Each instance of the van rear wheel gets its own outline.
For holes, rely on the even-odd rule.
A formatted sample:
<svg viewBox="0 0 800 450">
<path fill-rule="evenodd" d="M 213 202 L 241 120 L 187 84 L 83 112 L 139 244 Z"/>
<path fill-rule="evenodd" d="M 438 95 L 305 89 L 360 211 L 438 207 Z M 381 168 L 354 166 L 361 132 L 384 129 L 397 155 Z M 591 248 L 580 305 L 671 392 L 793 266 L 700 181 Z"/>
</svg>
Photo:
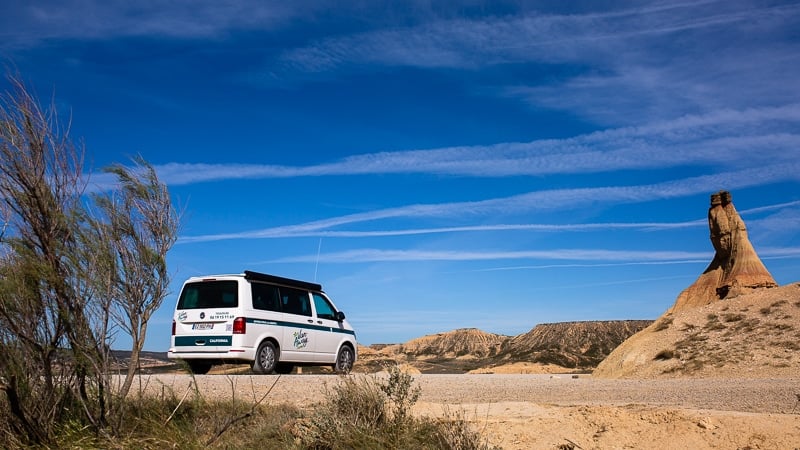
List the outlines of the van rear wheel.
<svg viewBox="0 0 800 450">
<path fill-rule="evenodd" d="M 343 345 L 339 351 L 337 355 L 336 362 L 334 366 L 334 371 L 338 374 L 344 375 L 349 373 L 353 367 L 354 361 L 354 353 L 351 347 L 347 345 Z"/>
<path fill-rule="evenodd" d="M 252 370 L 257 373 L 264 374 L 269 374 L 275 371 L 278 361 L 277 350 L 273 343 L 268 341 L 264 341 L 258 347 L 252 367 Z"/>
</svg>

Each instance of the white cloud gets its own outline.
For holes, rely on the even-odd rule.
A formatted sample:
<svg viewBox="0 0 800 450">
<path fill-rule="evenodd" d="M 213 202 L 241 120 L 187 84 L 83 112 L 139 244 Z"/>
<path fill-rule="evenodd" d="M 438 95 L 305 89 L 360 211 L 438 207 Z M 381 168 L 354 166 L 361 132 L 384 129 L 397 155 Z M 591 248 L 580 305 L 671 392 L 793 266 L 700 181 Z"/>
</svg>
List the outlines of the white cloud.
<svg viewBox="0 0 800 450">
<path fill-rule="evenodd" d="M 523 260 L 592 261 L 617 262 L 610 264 L 580 264 L 520 266 L 513 266 L 517 268 L 590 267 L 629 265 L 653 265 L 709 262 L 713 256 L 713 252 L 612 250 L 606 249 L 566 249 L 515 251 L 466 251 L 357 249 L 347 251 L 308 255 L 301 255 L 254 263 L 305 263 L 323 260 L 327 263 L 401 262 L 416 261 L 478 261 Z M 764 258 L 800 257 L 800 248 L 767 248 L 759 250 L 759 255 Z"/>
<path fill-rule="evenodd" d="M 502 81 L 492 92 L 523 100 L 536 107 L 566 111 L 604 125 L 636 123 L 693 112 L 800 102 L 800 92 L 791 88 L 795 83 L 800 56 L 795 40 L 786 39 L 799 25 L 800 5 L 790 4 L 772 6 L 740 2 L 706 1 L 647 5 L 642 7 L 615 10 L 613 5 L 604 13 L 546 14 L 533 13 L 475 19 L 440 20 L 403 28 L 384 29 L 323 39 L 307 46 L 290 50 L 284 54 L 286 76 L 290 78 L 298 72 L 318 72 L 333 73 L 340 69 L 363 71 L 370 67 L 405 66 L 427 69 L 463 69 L 471 72 L 497 65 L 532 63 L 564 68 L 566 74 L 557 81 L 548 78 L 526 77 L 517 83 Z M 270 66 L 269 72 L 283 69 Z"/>
<path fill-rule="evenodd" d="M 482 251 L 400 250 L 370 249 L 360 249 L 341 252 L 297 256 L 278 259 L 270 262 L 310 262 L 323 260 L 327 263 L 340 263 L 402 261 L 471 261 L 494 260 L 519 260 L 523 259 L 546 260 L 606 261 L 661 261 L 684 260 L 709 260 L 713 254 L 706 252 L 663 251 L 637 251 L 593 249 L 570 249 L 519 251 Z"/>
<path fill-rule="evenodd" d="M 458 217 L 479 216 L 498 213 L 552 210 L 569 210 L 591 204 L 618 204 L 647 202 L 691 195 L 701 192 L 712 192 L 723 186 L 731 190 L 785 181 L 800 181 L 800 161 L 795 163 L 702 176 L 648 185 L 565 189 L 538 191 L 508 197 L 491 199 L 481 201 L 410 205 L 342 216 L 299 224 L 252 231 L 196 236 L 185 236 L 180 239 L 180 243 L 204 242 L 231 239 L 283 237 L 308 235 L 323 236 L 325 231 L 336 226 L 399 217 Z M 645 228 L 658 228 L 659 224 L 648 224 Z"/>
<path fill-rule="evenodd" d="M 568 69 L 558 81 L 526 77 L 513 81 L 486 81 L 483 86 L 467 88 L 530 102 L 534 107 L 563 110 L 605 125 L 637 123 L 694 112 L 800 102 L 800 91 L 790 88 L 796 83 L 800 52 L 790 34 L 799 26 L 800 4 L 769 5 L 740 2 L 704 1 L 636 6 L 605 4 L 606 12 L 541 13 L 529 6 L 505 15 L 493 15 L 489 7 L 484 17 L 458 15 L 462 1 L 440 8 L 447 11 L 440 20 L 423 1 L 396 22 L 413 24 L 399 27 L 389 18 L 361 23 L 359 29 L 368 31 L 348 33 L 342 26 L 330 27 L 330 36 L 302 44 L 312 37 L 294 36 L 301 47 L 286 50 L 276 62 L 268 52 L 253 54 L 254 60 L 267 59 L 259 74 L 241 74 L 234 79 L 284 78 L 288 80 L 303 79 L 307 72 L 335 72 L 341 67 L 370 71 L 370 67 L 403 66 L 431 69 L 465 69 L 470 72 L 501 64 L 540 64 Z M 361 2 L 339 2 L 336 6 L 306 2 L 241 2 L 183 1 L 165 3 L 79 0 L 51 1 L 7 8 L 0 20 L 0 48 L 30 47 L 48 40 L 106 40 L 124 37 L 174 38 L 200 41 L 226 39 L 244 30 L 258 34 L 291 26 L 297 19 L 312 23 L 322 16 L 333 22 L 354 12 L 398 12 L 391 2 L 365 5 Z M 467 163 L 449 165 L 454 172 L 476 170 Z M 329 28 L 321 27 L 314 32 L 321 34 Z"/>
<path fill-rule="evenodd" d="M 670 229 L 706 225 L 705 219 L 695 221 L 675 223 L 607 223 L 585 224 L 527 224 L 483 225 L 454 227 L 359 231 L 344 231 L 326 230 L 327 226 L 351 223 L 356 221 L 322 222 L 322 221 L 305 224 L 242 232 L 194 236 L 184 236 L 180 238 L 179 243 L 187 243 L 206 242 L 233 239 L 252 239 L 306 237 L 329 237 L 352 238 L 400 236 L 429 234 L 525 230 L 526 231 L 553 232 L 586 231 L 616 229 L 640 229 L 645 230 Z"/>
<path fill-rule="evenodd" d="M 344 37 L 327 38 L 309 46 L 288 51 L 283 57 L 295 66 L 312 71 L 329 70 L 340 65 L 355 63 L 369 63 L 423 67 L 448 67 L 465 68 L 512 62 L 542 61 L 546 62 L 585 61 L 611 58 L 620 45 L 634 46 L 648 37 L 661 38 L 664 34 L 737 24 L 743 27 L 758 19 L 778 23 L 800 11 L 796 5 L 777 7 L 748 7 L 741 5 L 727 5 L 722 2 L 707 1 L 669 4 L 614 10 L 602 13 L 569 14 L 565 15 L 543 14 L 434 21 L 411 27 L 366 32 Z"/>
<path fill-rule="evenodd" d="M 571 232 L 583 232 L 603 230 L 628 230 L 651 231 L 703 227 L 708 225 L 706 218 L 680 222 L 583 223 L 575 224 L 504 224 L 449 227 L 359 231 L 337 230 L 329 230 L 328 227 L 350 223 L 346 218 L 351 216 L 346 216 L 341 220 L 319 221 L 306 224 L 294 225 L 237 233 L 221 234 L 201 236 L 186 236 L 181 238 L 180 243 L 202 242 L 230 239 L 313 237 L 361 238 L 453 233 L 465 233 L 507 231 L 529 231 L 550 233 Z M 784 210 L 777 214 L 767 218 L 747 221 L 761 229 L 783 231 L 796 229 L 800 223 L 800 214 L 797 209 L 786 209 L 800 205 L 800 201 L 790 202 L 753 208 L 739 211 L 740 215 L 745 216 L 752 214 L 777 210 Z"/>
<path fill-rule="evenodd" d="M 524 143 L 500 143 L 491 145 L 373 153 L 351 156 L 332 163 L 298 167 L 269 165 L 181 163 L 171 163 L 155 167 L 161 177 L 169 186 L 232 179 L 283 178 L 289 177 L 402 173 L 423 173 L 486 177 L 562 174 L 600 173 L 621 170 L 659 169 L 693 165 L 713 165 L 717 170 L 793 163 L 797 160 L 796 150 L 800 145 L 800 136 L 796 131 L 800 125 L 800 103 L 779 107 L 721 110 L 702 115 L 691 115 L 641 126 L 611 129 L 563 139 L 540 140 Z"/>
<path fill-rule="evenodd" d="M 103 40 L 124 37 L 165 37 L 186 39 L 215 38 L 226 34 L 231 31 L 245 29 L 266 29 L 283 24 L 288 20 L 304 13 L 302 8 L 282 2 L 264 2 L 193 0 L 161 2 L 111 0 L 105 1 L 79 0 L 52 1 L 27 2 L 15 8 L 4 8 L 4 17 L 0 22 L 3 28 L 1 48 L 23 48 L 37 45 L 47 39 L 60 39 Z"/>
</svg>

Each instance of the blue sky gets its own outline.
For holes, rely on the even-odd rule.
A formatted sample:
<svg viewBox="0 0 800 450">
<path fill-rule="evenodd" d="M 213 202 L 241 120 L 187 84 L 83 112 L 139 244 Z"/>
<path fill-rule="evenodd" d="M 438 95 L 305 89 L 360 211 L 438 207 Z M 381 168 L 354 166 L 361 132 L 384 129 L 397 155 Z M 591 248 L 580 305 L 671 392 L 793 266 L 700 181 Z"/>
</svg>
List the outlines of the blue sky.
<svg viewBox="0 0 800 450">
<path fill-rule="evenodd" d="M 72 134 L 87 145 L 87 172 L 95 185 L 106 185 L 100 168 L 139 154 L 155 166 L 185 215 L 179 241 L 168 256 L 174 289 L 151 322 L 145 349 L 166 351 L 175 297 L 183 280 L 189 276 L 253 270 L 320 282 L 353 324 L 362 343 L 392 343 L 467 326 L 505 335 L 523 334 L 539 323 L 581 320 L 655 319 L 673 304 L 679 292 L 693 282 L 713 257 L 705 216 L 710 192 L 730 189 L 757 251 L 780 285 L 800 279 L 800 3 L 759 1 L 624 2 L 606 1 L 542 2 L 462 1 L 219 2 L 215 1 L 136 2 L 81 0 L 27 2 L 5 0 L 0 15 L 0 55 L 5 66 L 20 72 L 43 100 L 54 99 L 61 114 L 72 115 Z"/>
</svg>

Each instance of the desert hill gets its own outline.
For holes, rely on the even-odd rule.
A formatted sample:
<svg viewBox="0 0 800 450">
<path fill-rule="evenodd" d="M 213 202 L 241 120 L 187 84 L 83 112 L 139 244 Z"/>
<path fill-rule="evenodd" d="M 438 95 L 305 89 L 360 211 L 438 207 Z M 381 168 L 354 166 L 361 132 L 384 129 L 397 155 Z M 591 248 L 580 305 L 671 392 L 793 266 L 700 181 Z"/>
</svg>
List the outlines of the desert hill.
<svg viewBox="0 0 800 450">
<path fill-rule="evenodd" d="M 461 357 L 479 359 L 494 356 L 510 337 L 486 332 L 474 328 L 465 328 L 448 332 L 416 338 L 402 344 L 394 344 L 383 348 L 383 352 L 387 354 L 399 354 L 412 355 L 416 358 L 456 358 Z"/>
<path fill-rule="evenodd" d="M 416 338 L 402 344 L 380 345 L 368 347 L 359 347 L 359 360 L 354 368 L 355 371 L 372 372 L 383 370 L 387 364 L 398 364 L 412 367 L 420 372 L 439 373 L 462 373 L 480 366 L 497 354 L 501 347 L 512 337 L 485 332 L 474 328 L 465 328 Z"/>
<path fill-rule="evenodd" d="M 474 328 L 460 329 L 414 339 L 403 344 L 385 345 L 359 348 L 359 361 L 354 370 L 368 372 L 381 370 L 386 363 L 409 366 L 424 373 L 541 373 L 590 371 L 618 345 L 630 336 L 651 324 L 649 320 L 632 320 L 628 321 L 595 321 L 540 324 L 528 332 L 517 336 L 507 336 L 488 333 Z"/>
<path fill-rule="evenodd" d="M 734 298 L 716 301 L 700 307 L 672 309 L 647 328 L 621 344 L 592 372 L 595 377 L 616 378 L 691 377 L 745 378 L 798 377 L 800 369 L 800 282 L 779 287 L 759 289 Z"/>
<path fill-rule="evenodd" d="M 628 338 L 651 324 L 651 320 L 626 320 L 624 321 L 593 321 L 540 324 L 527 333 L 512 338 L 498 356 L 502 361 L 528 361 L 546 364 L 551 364 L 574 369 L 585 370 L 594 368 L 620 344 Z"/>
</svg>

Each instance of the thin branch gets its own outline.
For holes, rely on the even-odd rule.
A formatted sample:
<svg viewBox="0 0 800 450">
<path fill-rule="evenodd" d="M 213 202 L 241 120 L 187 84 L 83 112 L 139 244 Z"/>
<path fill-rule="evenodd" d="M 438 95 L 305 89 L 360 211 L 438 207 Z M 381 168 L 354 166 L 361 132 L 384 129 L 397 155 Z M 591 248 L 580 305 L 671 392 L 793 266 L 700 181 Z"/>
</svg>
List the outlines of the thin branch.
<svg viewBox="0 0 800 450">
<path fill-rule="evenodd" d="M 248 412 L 236 417 L 231 418 L 215 435 L 206 442 L 207 447 L 212 444 L 234 424 L 252 416 L 257 408 L 266 398 L 271 392 L 281 377 L 281 375 L 278 375 L 270 387 L 265 393 L 251 408 Z"/>
<path fill-rule="evenodd" d="M 166 420 L 164 424 L 165 425 L 167 425 L 171 420 L 177 411 L 188 396 L 191 391 L 193 382 L 190 382 L 188 387 L 184 395 L 168 418 Z"/>
</svg>

